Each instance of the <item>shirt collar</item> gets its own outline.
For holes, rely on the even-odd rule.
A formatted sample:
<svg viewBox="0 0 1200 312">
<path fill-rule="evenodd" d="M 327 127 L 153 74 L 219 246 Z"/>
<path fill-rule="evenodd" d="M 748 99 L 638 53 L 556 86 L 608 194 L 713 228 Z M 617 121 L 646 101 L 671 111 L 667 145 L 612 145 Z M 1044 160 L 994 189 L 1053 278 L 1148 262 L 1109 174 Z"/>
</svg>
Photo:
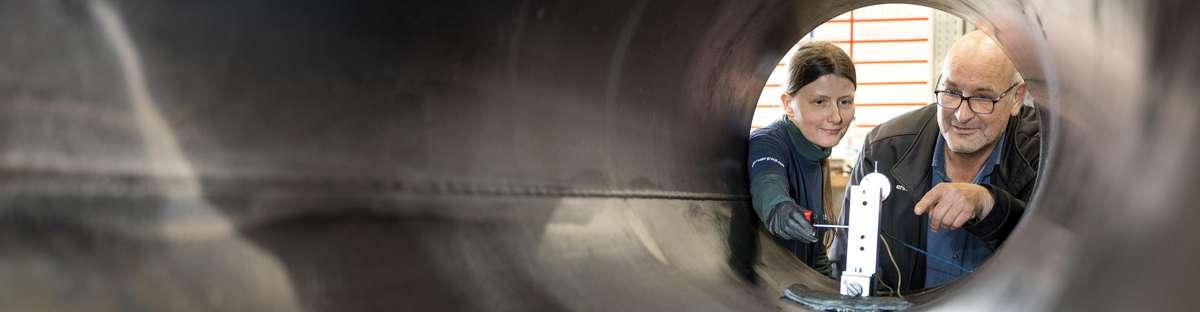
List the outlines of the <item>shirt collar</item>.
<svg viewBox="0 0 1200 312">
<path fill-rule="evenodd" d="M 982 183 L 985 178 L 991 175 L 995 167 L 1000 165 L 1000 155 L 1003 148 L 1006 137 L 1006 133 L 1002 133 L 1002 136 L 997 140 L 996 145 L 989 157 L 985 162 L 985 166 L 982 166 L 974 179 L 974 183 Z M 931 163 L 931 167 L 935 172 L 940 174 L 941 179 L 949 180 L 944 167 L 945 160 L 944 152 L 946 143 L 944 137 L 939 133 L 935 147 Z M 935 178 L 939 176 L 938 174 L 935 174 Z"/>
</svg>

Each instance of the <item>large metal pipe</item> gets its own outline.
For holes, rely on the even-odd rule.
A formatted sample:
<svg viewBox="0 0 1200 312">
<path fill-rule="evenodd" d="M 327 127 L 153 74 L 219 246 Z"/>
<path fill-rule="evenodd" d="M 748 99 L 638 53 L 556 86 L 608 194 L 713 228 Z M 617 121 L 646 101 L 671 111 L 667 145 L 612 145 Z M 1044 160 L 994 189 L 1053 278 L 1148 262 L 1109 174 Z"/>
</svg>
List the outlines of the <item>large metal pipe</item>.
<svg viewBox="0 0 1200 312">
<path fill-rule="evenodd" d="M 774 64 L 803 33 L 841 12 L 883 1 L 431 1 L 228 1 L 0 1 L 0 222 L 0 310 L 732 310 L 801 309 L 778 299 L 781 289 L 794 282 L 834 292 L 834 283 L 794 261 L 755 229 L 745 186 L 745 140 L 755 100 Z M 921 308 L 1027 310 L 1186 309 L 1199 251 L 1200 215 L 1186 196 L 1200 182 L 1185 169 L 1197 151 L 1197 86 L 1200 76 L 1197 6 L 1187 1 L 913 1 L 974 19 L 1002 43 L 1032 86 L 1037 105 L 1045 109 L 1043 173 L 1031 212 L 994 258 L 970 278 L 911 299 Z"/>
</svg>

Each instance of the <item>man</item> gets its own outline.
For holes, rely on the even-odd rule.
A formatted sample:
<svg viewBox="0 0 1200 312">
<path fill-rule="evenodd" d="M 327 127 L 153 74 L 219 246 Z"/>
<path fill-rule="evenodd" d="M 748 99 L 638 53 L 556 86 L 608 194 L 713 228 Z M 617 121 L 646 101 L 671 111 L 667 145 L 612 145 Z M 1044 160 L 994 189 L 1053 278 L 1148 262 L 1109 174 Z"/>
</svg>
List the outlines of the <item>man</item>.
<svg viewBox="0 0 1200 312">
<path fill-rule="evenodd" d="M 880 230 L 887 244 L 879 244 L 877 289 L 907 291 L 937 286 L 960 277 L 982 264 L 1007 237 L 1023 214 L 1036 178 L 1040 144 L 1036 109 L 1022 105 L 1026 89 L 1013 65 L 998 45 L 982 32 L 975 31 L 959 39 L 948 51 L 935 92 L 936 103 L 897 117 L 879 126 L 868 134 L 850 182 L 856 185 L 864 175 L 876 171 L 888 176 L 894 186 L 881 208 Z M 932 255 L 928 257 L 904 245 L 916 246 Z"/>
</svg>

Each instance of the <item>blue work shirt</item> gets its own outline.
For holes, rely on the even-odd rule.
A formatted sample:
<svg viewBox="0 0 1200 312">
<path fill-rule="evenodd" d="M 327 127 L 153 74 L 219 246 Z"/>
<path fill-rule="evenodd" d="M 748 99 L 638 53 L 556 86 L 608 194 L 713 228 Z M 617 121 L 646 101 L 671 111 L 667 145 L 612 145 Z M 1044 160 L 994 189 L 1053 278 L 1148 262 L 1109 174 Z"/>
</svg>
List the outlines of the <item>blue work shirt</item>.
<svg viewBox="0 0 1200 312">
<path fill-rule="evenodd" d="M 993 251 L 987 246 L 985 242 L 970 234 L 964 229 L 949 230 L 943 229 L 937 231 L 927 228 L 926 251 L 969 270 L 973 270 L 989 258 Z M 958 268 L 931 257 L 926 257 L 926 272 L 925 287 L 934 287 L 954 280 L 967 273 Z M 934 151 L 931 166 L 931 187 L 943 182 L 952 182 L 945 171 L 945 139 L 939 135 Z M 1000 165 L 1000 154 L 1003 149 L 1004 135 L 1001 136 L 991 154 L 975 177 L 972 183 L 977 184 L 985 184 L 990 183 L 994 169 Z"/>
</svg>

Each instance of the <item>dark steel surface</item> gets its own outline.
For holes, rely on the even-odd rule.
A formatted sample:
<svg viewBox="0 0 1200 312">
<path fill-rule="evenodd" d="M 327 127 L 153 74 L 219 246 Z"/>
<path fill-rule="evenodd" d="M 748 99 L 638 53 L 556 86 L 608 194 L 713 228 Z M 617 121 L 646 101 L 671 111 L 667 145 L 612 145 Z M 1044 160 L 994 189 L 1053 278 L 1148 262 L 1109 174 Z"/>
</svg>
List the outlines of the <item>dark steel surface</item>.
<svg viewBox="0 0 1200 312">
<path fill-rule="evenodd" d="M 839 13 L 880 1 L 434 1 L 117 1 L 51 0 L 0 2 L 0 310 L 177 311 L 244 310 L 788 310 L 801 308 L 778 300 L 783 288 L 795 282 L 835 292 L 835 283 L 793 261 L 758 231 L 746 200 L 745 140 L 756 98 L 776 62 L 803 33 Z M 1186 310 L 1200 252 L 1200 213 L 1186 196 L 1200 182 L 1187 170 L 1197 151 L 1197 91 L 1200 24 L 1195 4 L 1185 2 L 1061 1 L 915 1 L 975 19 L 1005 45 L 1050 117 L 1046 119 L 1046 170 L 1033 209 L 1002 250 L 973 277 L 924 295 L 911 296 L 919 308 L 1018 310 Z"/>
</svg>

